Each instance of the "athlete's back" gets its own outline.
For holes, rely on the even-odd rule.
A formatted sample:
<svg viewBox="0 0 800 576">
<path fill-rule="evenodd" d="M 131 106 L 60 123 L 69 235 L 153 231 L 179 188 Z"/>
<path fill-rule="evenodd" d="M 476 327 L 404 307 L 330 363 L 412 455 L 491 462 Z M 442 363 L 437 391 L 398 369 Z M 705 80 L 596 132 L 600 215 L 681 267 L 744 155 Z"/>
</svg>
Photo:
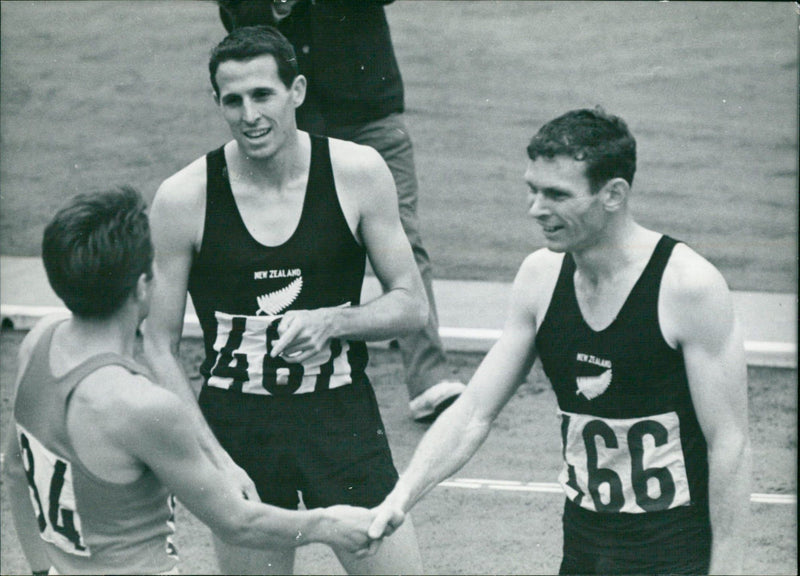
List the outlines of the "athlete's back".
<svg viewBox="0 0 800 576">
<path fill-rule="evenodd" d="M 110 481 L 94 473 L 78 455 L 72 433 L 68 426 L 68 414 L 75 392 L 87 378 L 110 365 L 119 366 L 132 376 L 144 371 L 132 361 L 116 354 L 97 355 L 64 371 L 51 364 L 51 344 L 58 322 L 50 324 L 34 344 L 26 367 L 20 378 L 14 408 L 15 434 L 37 524 L 50 564 L 60 573 L 158 573 L 173 570 L 178 560 L 169 539 L 173 531 L 170 497 L 166 489 L 149 469 L 143 469 L 134 480 L 122 482 Z M 113 420 L 114 413 L 105 416 Z"/>
</svg>

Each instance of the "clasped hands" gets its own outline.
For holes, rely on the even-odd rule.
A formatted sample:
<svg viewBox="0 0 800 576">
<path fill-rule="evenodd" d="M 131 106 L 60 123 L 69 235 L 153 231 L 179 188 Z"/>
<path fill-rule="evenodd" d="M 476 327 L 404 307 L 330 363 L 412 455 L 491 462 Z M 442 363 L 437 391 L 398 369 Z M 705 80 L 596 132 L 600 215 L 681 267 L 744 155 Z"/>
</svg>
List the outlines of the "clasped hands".
<svg viewBox="0 0 800 576">
<path fill-rule="evenodd" d="M 326 543 L 333 547 L 345 550 L 360 558 L 370 556 L 377 552 L 384 538 L 390 536 L 403 522 L 406 514 L 400 509 L 391 505 L 386 501 L 377 507 L 369 509 L 344 505 L 331 506 L 323 511 L 329 522 L 323 536 Z"/>
</svg>

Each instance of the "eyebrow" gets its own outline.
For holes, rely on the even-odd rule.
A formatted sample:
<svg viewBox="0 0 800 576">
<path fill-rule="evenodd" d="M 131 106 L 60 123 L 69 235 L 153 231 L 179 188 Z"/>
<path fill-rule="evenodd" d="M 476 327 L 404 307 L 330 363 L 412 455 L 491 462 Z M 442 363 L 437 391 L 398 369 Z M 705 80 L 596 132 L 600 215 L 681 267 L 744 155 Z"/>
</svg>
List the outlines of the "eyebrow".
<svg viewBox="0 0 800 576">
<path fill-rule="evenodd" d="M 569 195 L 570 191 L 566 189 L 558 187 L 552 186 L 548 186 L 540 188 L 528 183 L 529 188 L 533 191 L 549 194 L 560 194 Z"/>
</svg>

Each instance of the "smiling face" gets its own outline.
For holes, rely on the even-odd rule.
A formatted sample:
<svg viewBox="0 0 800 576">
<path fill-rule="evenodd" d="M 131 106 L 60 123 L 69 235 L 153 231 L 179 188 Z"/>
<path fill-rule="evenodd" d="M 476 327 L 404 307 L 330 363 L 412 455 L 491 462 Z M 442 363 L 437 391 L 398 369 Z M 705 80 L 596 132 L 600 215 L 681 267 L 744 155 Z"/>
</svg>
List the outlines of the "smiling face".
<svg viewBox="0 0 800 576">
<path fill-rule="evenodd" d="M 279 77 L 276 61 L 270 54 L 246 60 L 228 60 L 219 64 L 215 77 L 218 87 L 217 102 L 241 151 L 249 158 L 260 159 L 272 157 L 296 131 L 295 110 L 303 101 L 305 94 L 305 77 L 297 76 L 290 86 L 286 86 Z"/>
<path fill-rule="evenodd" d="M 529 160 L 525 174 L 525 179 L 528 186 L 528 214 L 540 225 L 545 237 L 548 248 L 556 252 L 575 252 L 593 245 L 600 236 L 607 221 L 607 217 L 604 205 L 604 188 L 593 194 L 586 173 L 586 163 L 566 156 L 557 156 L 550 158 L 540 156 L 533 160 Z"/>
</svg>

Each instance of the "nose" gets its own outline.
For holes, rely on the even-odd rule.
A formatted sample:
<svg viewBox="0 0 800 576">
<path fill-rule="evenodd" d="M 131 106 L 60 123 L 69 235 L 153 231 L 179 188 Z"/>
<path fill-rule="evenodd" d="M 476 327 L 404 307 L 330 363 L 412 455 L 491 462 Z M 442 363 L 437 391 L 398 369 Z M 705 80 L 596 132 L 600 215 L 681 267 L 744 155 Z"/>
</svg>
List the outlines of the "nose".
<svg viewBox="0 0 800 576">
<path fill-rule="evenodd" d="M 547 215 L 545 203 L 542 194 L 535 192 L 528 192 L 528 215 L 534 219 L 543 217 Z"/>
<path fill-rule="evenodd" d="M 260 114 L 255 104 L 249 99 L 245 99 L 243 103 L 242 110 L 242 117 L 243 121 L 249 124 L 255 123 L 260 116 Z"/>
</svg>

